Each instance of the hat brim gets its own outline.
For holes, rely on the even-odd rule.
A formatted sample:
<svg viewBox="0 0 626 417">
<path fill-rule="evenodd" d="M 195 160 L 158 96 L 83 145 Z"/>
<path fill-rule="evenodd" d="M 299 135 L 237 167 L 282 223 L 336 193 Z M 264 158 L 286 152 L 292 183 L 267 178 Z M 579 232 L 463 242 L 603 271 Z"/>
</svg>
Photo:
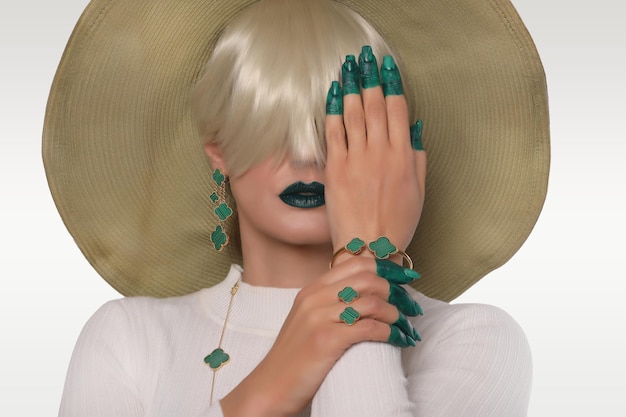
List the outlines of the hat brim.
<svg viewBox="0 0 626 417">
<path fill-rule="evenodd" d="M 251 1 L 216 2 L 193 0 L 144 1 L 140 0 L 93 0 L 83 13 L 66 47 L 50 92 L 43 134 L 43 156 L 50 189 L 63 220 L 82 252 L 102 277 L 123 295 L 173 296 L 183 294 L 214 285 L 225 277 L 231 263 L 240 263 L 242 258 L 233 244 L 219 254 L 212 249 L 209 236 L 215 221 L 209 209 L 210 169 L 199 142 L 189 106 L 190 91 L 224 26 Z M 455 298 L 489 272 L 505 263 L 525 241 L 539 216 L 546 194 L 549 168 L 549 129 L 547 95 L 543 69 L 533 41 L 510 2 L 499 0 L 423 1 L 341 1 L 373 23 L 400 57 L 408 91 L 417 105 L 413 119 L 424 119 L 424 143 L 429 159 L 425 207 L 415 237 L 407 250 L 423 278 L 414 286 L 426 295 L 443 301 Z"/>
</svg>

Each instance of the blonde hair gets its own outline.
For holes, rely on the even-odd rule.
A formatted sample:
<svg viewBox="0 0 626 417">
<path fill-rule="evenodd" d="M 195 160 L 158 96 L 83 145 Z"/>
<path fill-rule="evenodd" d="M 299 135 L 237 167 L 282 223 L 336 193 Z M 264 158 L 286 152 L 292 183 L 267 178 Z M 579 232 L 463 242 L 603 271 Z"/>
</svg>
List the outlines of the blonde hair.
<svg viewBox="0 0 626 417">
<path fill-rule="evenodd" d="M 194 109 L 201 139 L 206 143 L 215 143 L 220 148 L 230 175 L 239 175 L 271 155 L 280 161 L 288 152 L 295 162 L 324 164 L 325 158 L 324 128 L 326 95 L 332 80 L 340 80 L 341 66 L 347 54 L 358 55 L 363 45 L 371 46 L 380 63 L 384 54 L 393 54 L 390 48 L 371 24 L 349 8 L 333 1 L 321 0 L 262 0 L 243 10 L 223 32 L 204 71 L 194 89 Z"/>
</svg>

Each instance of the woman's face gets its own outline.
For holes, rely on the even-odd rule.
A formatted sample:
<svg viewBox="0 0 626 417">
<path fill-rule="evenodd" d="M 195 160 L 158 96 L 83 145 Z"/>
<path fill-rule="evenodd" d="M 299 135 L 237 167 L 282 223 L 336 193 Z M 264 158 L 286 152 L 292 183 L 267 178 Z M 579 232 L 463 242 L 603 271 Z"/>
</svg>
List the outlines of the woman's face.
<svg viewBox="0 0 626 417">
<path fill-rule="evenodd" d="M 271 157 L 263 162 L 253 167 L 240 176 L 230 178 L 230 187 L 236 202 L 242 239 L 253 240 L 262 245 L 265 239 L 293 245 L 316 245 L 330 243 L 330 235 L 324 199 L 324 169 L 314 164 L 294 164 L 288 156 L 279 165 Z"/>
</svg>

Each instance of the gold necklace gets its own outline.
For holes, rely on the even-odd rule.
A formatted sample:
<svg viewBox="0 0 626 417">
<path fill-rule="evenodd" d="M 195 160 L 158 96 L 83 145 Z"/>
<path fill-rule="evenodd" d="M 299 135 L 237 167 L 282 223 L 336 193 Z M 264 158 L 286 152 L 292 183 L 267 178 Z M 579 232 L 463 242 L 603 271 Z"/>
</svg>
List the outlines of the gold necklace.
<svg viewBox="0 0 626 417">
<path fill-rule="evenodd" d="M 208 355 L 204 359 L 204 363 L 210 367 L 213 372 L 211 385 L 210 398 L 210 406 L 213 402 L 213 396 L 216 377 L 216 372 L 230 361 L 230 356 L 221 348 L 226 328 L 227 323 L 232 306 L 235 294 L 237 293 L 239 286 L 239 280 L 238 280 L 230 290 L 231 297 L 229 302 L 220 337 L 217 349 L 215 349 Z"/>
</svg>

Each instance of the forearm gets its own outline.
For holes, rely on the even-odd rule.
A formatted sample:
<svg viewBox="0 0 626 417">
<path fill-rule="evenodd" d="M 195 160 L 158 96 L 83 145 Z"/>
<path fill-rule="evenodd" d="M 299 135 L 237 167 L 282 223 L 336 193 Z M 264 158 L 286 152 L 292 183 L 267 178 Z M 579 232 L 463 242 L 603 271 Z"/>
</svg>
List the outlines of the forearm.
<svg viewBox="0 0 626 417">
<path fill-rule="evenodd" d="M 343 417 L 347 416 L 372 417 L 388 416 L 401 417 L 411 417 L 411 407 L 406 387 L 406 381 L 401 362 L 401 349 L 386 343 L 374 342 L 362 342 L 351 347 L 336 363 L 323 382 L 313 399 L 311 417 Z"/>
</svg>

